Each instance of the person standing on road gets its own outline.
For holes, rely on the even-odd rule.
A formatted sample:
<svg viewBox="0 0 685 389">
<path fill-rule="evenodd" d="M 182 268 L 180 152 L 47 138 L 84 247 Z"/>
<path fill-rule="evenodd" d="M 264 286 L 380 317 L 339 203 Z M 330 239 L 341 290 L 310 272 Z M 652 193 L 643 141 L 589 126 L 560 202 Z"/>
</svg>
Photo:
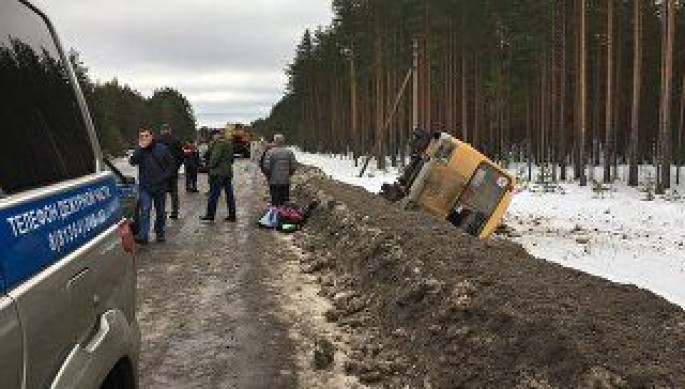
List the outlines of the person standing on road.
<svg viewBox="0 0 685 389">
<path fill-rule="evenodd" d="M 136 241 L 140 244 L 147 244 L 149 240 L 150 224 L 150 216 L 153 205 L 155 210 L 155 223 L 154 228 L 158 242 L 164 242 L 166 222 L 165 207 L 166 194 L 169 178 L 173 173 L 175 162 L 165 146 L 155 140 L 151 130 L 144 128 L 139 131 L 139 143 L 129 159 L 129 163 L 134 166 L 138 166 L 139 188 L 139 221 Z"/>
<path fill-rule="evenodd" d="M 266 154 L 270 149 L 274 147 L 274 143 L 270 143 L 262 142 L 262 150 L 261 155 L 258 162 L 259 166 L 259 167 L 262 172 L 267 178 L 268 180 L 268 172 L 265 165 L 265 160 Z"/>
<path fill-rule="evenodd" d="M 228 209 L 228 215 L 225 220 L 231 222 L 236 222 L 236 206 L 232 183 L 233 171 L 232 167 L 234 158 L 231 136 L 231 129 L 227 128 L 223 135 L 219 132 L 216 133 L 215 140 L 210 149 L 209 162 L 208 161 L 210 191 L 205 215 L 199 219 L 203 222 L 213 222 L 215 218 L 219 198 L 222 189 L 224 190 L 226 197 Z"/>
<path fill-rule="evenodd" d="M 186 191 L 192 193 L 198 193 L 197 184 L 198 170 L 200 166 L 200 156 L 197 148 L 193 142 L 187 142 L 183 149 L 184 156 L 185 176 Z"/>
<path fill-rule="evenodd" d="M 217 129 L 213 129 L 210 133 L 210 136 L 205 145 L 204 150 L 200 153 L 202 163 L 207 174 L 207 185 L 209 189 L 210 177 L 211 179 L 209 172 L 209 161 L 212 150 L 212 148 L 216 142 L 216 140 L 220 138 L 221 131 Z M 209 195 L 210 191 L 208 188 L 206 195 Z"/>
<path fill-rule="evenodd" d="M 281 134 L 275 134 L 273 140 L 273 147 L 266 151 L 264 155 L 262 167 L 264 173 L 267 177 L 270 190 L 271 200 L 271 204 L 275 206 L 285 205 L 290 199 L 290 178 L 297 168 L 297 163 L 293 152 L 285 146 L 285 137 Z"/>
<path fill-rule="evenodd" d="M 161 133 L 162 135 L 160 142 L 166 146 L 173 159 L 175 167 L 173 173 L 170 177 L 168 182 L 167 191 L 170 194 L 172 203 L 172 210 L 169 216 L 172 219 L 177 219 L 179 215 L 178 175 L 178 171 L 183 163 L 183 158 L 184 158 L 182 145 L 180 141 L 174 136 L 170 127 L 168 124 L 163 124 Z"/>
<path fill-rule="evenodd" d="M 206 168 L 207 164 L 209 146 L 209 142 L 212 140 L 210 139 L 204 139 L 199 142 L 197 146 L 198 154 L 200 158 L 200 165 L 203 169 Z M 202 172 L 204 173 L 208 172 L 203 170 Z M 211 138 L 211 134 L 210 137 Z"/>
</svg>

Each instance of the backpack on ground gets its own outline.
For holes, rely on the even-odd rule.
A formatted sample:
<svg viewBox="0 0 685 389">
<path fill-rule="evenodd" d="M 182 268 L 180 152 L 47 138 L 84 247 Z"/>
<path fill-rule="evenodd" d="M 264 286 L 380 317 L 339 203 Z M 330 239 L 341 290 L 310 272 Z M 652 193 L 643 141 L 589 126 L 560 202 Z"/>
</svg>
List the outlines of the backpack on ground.
<svg viewBox="0 0 685 389">
<path fill-rule="evenodd" d="M 257 223 L 259 226 L 264 228 L 275 229 L 281 232 L 290 233 L 299 230 L 318 203 L 312 202 L 305 208 L 300 207 L 296 204 L 290 203 L 280 206 L 269 206 Z"/>
</svg>

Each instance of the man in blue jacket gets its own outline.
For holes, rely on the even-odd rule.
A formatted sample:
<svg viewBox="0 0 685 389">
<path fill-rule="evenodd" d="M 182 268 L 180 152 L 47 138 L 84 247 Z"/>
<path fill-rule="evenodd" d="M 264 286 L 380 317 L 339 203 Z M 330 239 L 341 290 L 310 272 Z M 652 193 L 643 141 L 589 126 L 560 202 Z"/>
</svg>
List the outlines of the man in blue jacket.
<svg viewBox="0 0 685 389">
<path fill-rule="evenodd" d="M 129 160 L 131 165 L 138 166 L 139 192 L 139 223 L 136 241 L 141 244 L 147 244 L 149 240 L 150 224 L 150 215 L 153 204 L 155 209 L 155 224 L 154 228 L 158 242 L 165 242 L 165 227 L 166 221 L 165 208 L 166 192 L 168 188 L 169 178 L 173 175 L 176 164 L 172 156 L 164 145 L 156 141 L 150 129 L 142 128 L 139 133 L 139 143 Z"/>
</svg>

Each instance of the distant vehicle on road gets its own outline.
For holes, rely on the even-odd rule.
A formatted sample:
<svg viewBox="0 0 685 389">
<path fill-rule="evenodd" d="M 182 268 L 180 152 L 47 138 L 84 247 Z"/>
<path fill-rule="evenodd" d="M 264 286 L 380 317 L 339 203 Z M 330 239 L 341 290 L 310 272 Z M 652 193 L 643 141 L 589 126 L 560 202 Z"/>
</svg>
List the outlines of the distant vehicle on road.
<svg viewBox="0 0 685 389">
<path fill-rule="evenodd" d="M 135 313 L 136 274 L 131 233 L 123 213 L 121 193 L 126 192 L 129 199 L 134 198 L 133 180 L 106 168 L 87 108 L 67 58 L 46 15 L 27 0 L 0 0 L 0 131 L 6 146 L 0 158 L 0 387 L 7 388 L 136 388 L 140 336 Z"/>
<path fill-rule="evenodd" d="M 245 158 L 250 158 L 251 152 L 252 131 L 250 127 L 239 123 L 234 125 L 233 126 L 232 135 L 232 139 L 233 143 L 234 153 L 242 156 Z"/>
<path fill-rule="evenodd" d="M 491 235 L 500 223 L 510 203 L 515 185 L 515 178 L 468 144 L 446 133 L 419 131 L 414 134 L 412 160 L 396 183 L 383 186 L 382 195 L 391 201 L 399 201 L 406 207 L 416 206 L 437 217 L 448 221 L 457 227 L 476 237 L 485 238 Z"/>
</svg>

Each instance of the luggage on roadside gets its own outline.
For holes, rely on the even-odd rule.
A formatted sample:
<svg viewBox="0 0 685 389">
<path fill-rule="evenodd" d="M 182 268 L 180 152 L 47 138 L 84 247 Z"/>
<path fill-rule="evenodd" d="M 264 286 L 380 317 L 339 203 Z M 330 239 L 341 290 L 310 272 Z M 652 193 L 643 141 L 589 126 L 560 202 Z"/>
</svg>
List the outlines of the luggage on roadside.
<svg viewBox="0 0 685 389">
<path fill-rule="evenodd" d="M 264 228 L 273 229 L 277 228 L 278 224 L 278 217 L 276 209 L 278 207 L 270 206 L 266 210 L 262 216 L 258 221 L 258 225 Z"/>
<path fill-rule="evenodd" d="M 300 229 L 313 209 L 317 206 L 317 202 L 312 202 L 307 207 L 303 208 L 295 204 L 291 203 L 280 206 L 269 206 L 258 221 L 258 225 L 263 228 L 274 229 L 286 233 L 294 232 Z"/>
</svg>

